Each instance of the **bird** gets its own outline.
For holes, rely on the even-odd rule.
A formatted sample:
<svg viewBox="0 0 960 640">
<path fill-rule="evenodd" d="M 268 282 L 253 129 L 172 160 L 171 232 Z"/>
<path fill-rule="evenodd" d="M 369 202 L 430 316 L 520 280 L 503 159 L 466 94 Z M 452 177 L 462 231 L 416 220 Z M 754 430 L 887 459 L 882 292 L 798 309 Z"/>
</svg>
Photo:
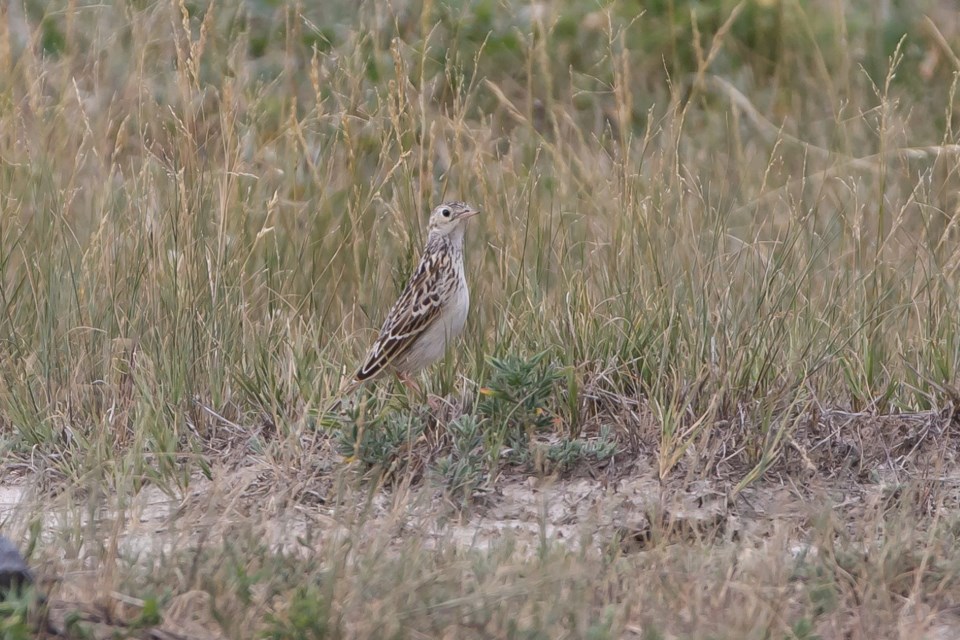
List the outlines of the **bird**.
<svg viewBox="0 0 960 640">
<path fill-rule="evenodd" d="M 429 216 L 427 241 L 417 266 L 403 290 L 387 315 L 378 335 L 354 375 L 344 381 L 338 396 L 350 394 L 361 385 L 391 370 L 408 389 L 419 395 L 420 391 L 412 376 L 443 357 L 448 346 L 462 333 L 470 307 L 469 290 L 464 268 L 464 238 L 467 220 L 480 213 L 479 209 L 460 201 L 449 201 L 436 206 Z"/>
</svg>

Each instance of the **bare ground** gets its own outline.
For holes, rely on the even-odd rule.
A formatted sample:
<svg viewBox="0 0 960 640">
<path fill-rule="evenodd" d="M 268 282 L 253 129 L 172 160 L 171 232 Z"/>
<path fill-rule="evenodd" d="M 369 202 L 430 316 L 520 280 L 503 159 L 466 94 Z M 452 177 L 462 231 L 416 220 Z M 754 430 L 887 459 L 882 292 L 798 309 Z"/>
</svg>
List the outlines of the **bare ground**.
<svg viewBox="0 0 960 640">
<path fill-rule="evenodd" d="M 41 534 L 31 561 L 49 598 L 53 628 L 65 632 L 68 614 L 88 621 L 99 638 L 121 629 L 147 637 L 229 637 L 196 573 L 211 570 L 198 560 L 206 550 L 219 550 L 238 536 L 253 539 L 271 552 L 324 564 L 345 544 L 403 558 L 413 544 L 420 553 L 496 553 L 508 548 L 512 563 L 535 559 L 550 549 L 599 557 L 634 556 L 686 548 L 724 559 L 742 572 L 754 563 L 790 565 L 804 558 L 836 553 L 839 541 L 867 556 L 908 529 L 913 536 L 933 542 L 958 515 L 960 476 L 955 472 L 958 429 L 951 411 L 884 417 L 845 412 L 819 413 L 785 440 L 780 456 L 757 481 L 741 488 L 738 484 L 748 466 L 715 465 L 710 476 L 697 475 L 701 464 L 695 448 L 663 479 L 658 472 L 656 452 L 621 454 L 601 468 L 581 468 L 565 476 L 534 474 L 506 468 L 466 505 L 455 504 L 421 471 L 394 474 L 386 484 L 342 461 L 327 441 L 315 442 L 296 459 L 285 460 L 252 455 L 213 467 L 208 475 L 194 474 L 185 488 L 146 486 L 134 493 L 106 495 L 79 487 L 39 491 L 40 483 L 27 474 L 0 487 L 0 521 L 6 534 L 23 541 L 31 527 Z M 903 569 L 911 579 L 888 637 L 954 638 L 960 629 L 952 576 L 942 577 L 940 586 L 929 592 L 921 571 L 934 565 L 932 551 L 919 569 Z M 146 604 L 123 573 L 177 559 L 184 568 L 163 603 L 161 624 L 127 628 Z M 816 627 L 821 637 L 840 637 L 864 626 L 856 617 L 843 625 L 833 619 Z M 644 623 L 624 620 L 623 637 L 642 636 Z M 364 627 L 345 626 L 346 637 L 365 637 Z M 276 605 L 264 598 L 260 616 Z M 701 451 L 717 451 L 717 444 L 704 442 Z"/>
</svg>

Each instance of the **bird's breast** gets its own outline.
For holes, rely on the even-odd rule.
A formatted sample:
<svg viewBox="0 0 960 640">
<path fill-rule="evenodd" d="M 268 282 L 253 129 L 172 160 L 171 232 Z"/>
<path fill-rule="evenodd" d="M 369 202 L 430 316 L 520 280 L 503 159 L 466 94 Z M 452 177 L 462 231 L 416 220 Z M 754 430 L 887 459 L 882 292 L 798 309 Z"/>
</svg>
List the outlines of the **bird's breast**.
<svg viewBox="0 0 960 640">
<path fill-rule="evenodd" d="M 445 316 L 446 333 L 449 339 L 457 337 L 462 331 L 465 325 L 470 303 L 468 286 L 465 277 L 461 271 L 456 290 L 452 294 L 448 304 L 449 308 Z"/>
</svg>

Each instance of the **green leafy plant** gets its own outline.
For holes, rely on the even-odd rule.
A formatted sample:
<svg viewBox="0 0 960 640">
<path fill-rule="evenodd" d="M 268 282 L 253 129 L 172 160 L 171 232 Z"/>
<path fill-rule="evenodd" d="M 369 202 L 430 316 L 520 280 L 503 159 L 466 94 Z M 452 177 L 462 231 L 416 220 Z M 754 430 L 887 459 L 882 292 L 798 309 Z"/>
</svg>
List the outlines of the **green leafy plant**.
<svg viewBox="0 0 960 640">
<path fill-rule="evenodd" d="M 477 415 L 482 417 L 486 423 L 485 435 L 487 448 L 492 464 L 498 459 L 504 447 L 509 448 L 509 456 L 513 461 L 522 462 L 528 460 L 530 436 L 534 433 L 545 430 L 550 427 L 553 421 L 549 406 L 555 392 L 555 387 L 562 374 L 558 369 L 546 360 L 547 351 L 543 351 L 529 358 L 511 355 L 504 358 L 490 358 L 488 362 L 493 372 L 486 386 L 481 389 L 482 398 L 477 407 Z"/>
<path fill-rule="evenodd" d="M 568 471 L 584 460 L 600 461 L 607 460 L 615 454 L 617 449 L 617 444 L 608 428 L 603 428 L 599 434 L 599 438 L 595 440 L 571 439 L 565 439 L 558 443 L 550 445 L 546 450 L 546 459 L 559 471 Z"/>
<path fill-rule="evenodd" d="M 385 469 L 390 468 L 398 459 L 401 453 L 417 440 L 424 430 L 424 425 L 420 416 L 410 412 L 390 412 L 367 423 L 352 421 L 341 429 L 337 434 L 338 451 L 347 458 L 359 460 L 368 467 L 378 466 Z"/>
<path fill-rule="evenodd" d="M 296 589 L 285 611 L 281 614 L 270 614 L 266 616 L 266 628 L 260 637 L 272 640 L 316 640 L 339 637 L 335 625 L 331 625 L 331 615 L 329 602 L 315 585 L 310 585 Z"/>
<path fill-rule="evenodd" d="M 22 592 L 12 593 L 0 601 L 0 640 L 25 640 L 35 637 L 35 631 L 30 621 L 30 611 L 34 598 L 33 589 L 27 589 Z"/>
<path fill-rule="evenodd" d="M 452 440 L 452 449 L 450 453 L 436 462 L 435 471 L 442 480 L 448 495 L 455 497 L 459 496 L 463 503 L 468 502 L 485 477 L 484 468 L 484 438 L 478 418 L 472 415 L 463 415 L 453 421 L 446 428 Z"/>
</svg>

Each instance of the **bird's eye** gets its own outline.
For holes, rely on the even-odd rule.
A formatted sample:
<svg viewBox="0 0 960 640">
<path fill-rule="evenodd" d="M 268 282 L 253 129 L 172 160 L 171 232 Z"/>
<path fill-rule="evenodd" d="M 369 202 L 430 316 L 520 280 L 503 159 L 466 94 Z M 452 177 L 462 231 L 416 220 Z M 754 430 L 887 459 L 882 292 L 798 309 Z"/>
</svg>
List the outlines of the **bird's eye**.
<svg viewBox="0 0 960 640">
<path fill-rule="evenodd" d="M 441 215 L 446 218 L 450 217 L 451 213 L 451 211 L 449 208 L 445 208 L 441 210 Z"/>
</svg>

